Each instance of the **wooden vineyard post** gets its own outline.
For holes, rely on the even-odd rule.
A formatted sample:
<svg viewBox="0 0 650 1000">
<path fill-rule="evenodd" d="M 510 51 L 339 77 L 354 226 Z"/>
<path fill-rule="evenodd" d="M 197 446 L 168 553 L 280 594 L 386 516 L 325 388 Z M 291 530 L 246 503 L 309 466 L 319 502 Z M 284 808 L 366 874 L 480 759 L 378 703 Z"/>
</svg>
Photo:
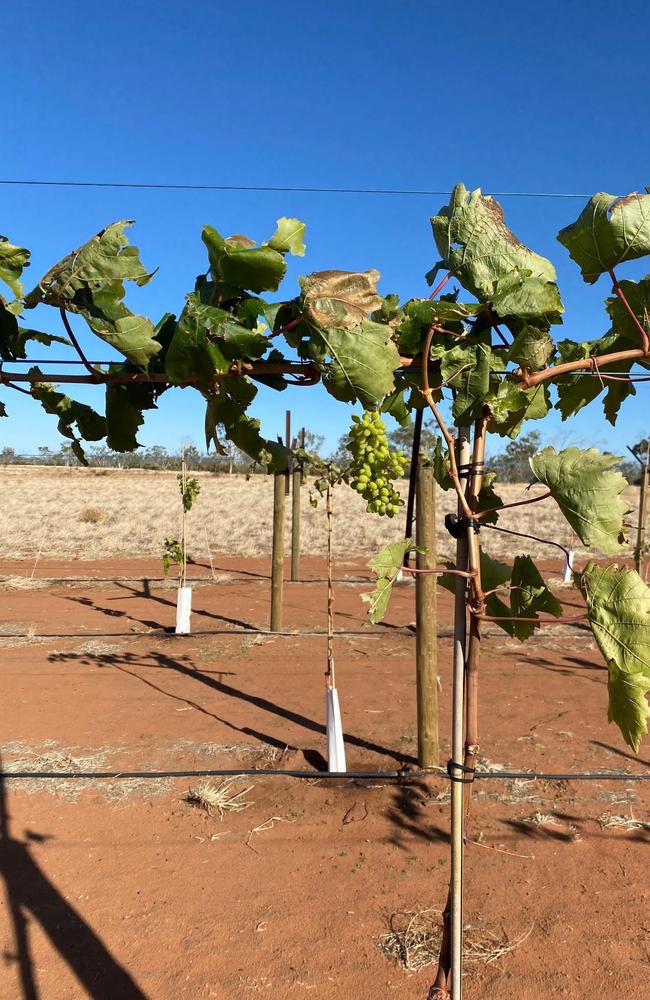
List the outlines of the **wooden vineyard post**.
<svg viewBox="0 0 650 1000">
<path fill-rule="evenodd" d="M 270 631 L 275 632 L 281 631 L 283 626 L 283 593 L 284 571 L 284 527 L 285 505 L 285 472 L 275 472 L 274 477 L 273 530 L 272 545 L 271 613 L 270 626 Z"/>
<path fill-rule="evenodd" d="M 295 468 L 292 474 L 292 519 L 291 542 L 291 581 L 295 582 L 299 581 L 300 543 L 301 492 L 302 472 L 300 468 Z"/>
<path fill-rule="evenodd" d="M 635 566 L 638 573 L 641 573 L 644 557 L 648 503 L 648 493 L 650 489 L 650 442 L 649 442 L 645 460 L 641 473 L 641 480 L 639 514 L 637 537 L 637 543 L 635 549 Z"/>
<path fill-rule="evenodd" d="M 433 768 L 438 765 L 439 755 L 437 665 L 437 633 L 436 578 L 432 573 L 416 573 L 416 677 L 418 745 L 418 763 L 421 768 Z M 422 570 L 431 569 L 437 565 L 436 552 L 435 484 L 432 467 L 420 461 L 417 478 L 416 503 L 416 543 L 419 549 L 416 559 L 416 568 Z"/>
</svg>

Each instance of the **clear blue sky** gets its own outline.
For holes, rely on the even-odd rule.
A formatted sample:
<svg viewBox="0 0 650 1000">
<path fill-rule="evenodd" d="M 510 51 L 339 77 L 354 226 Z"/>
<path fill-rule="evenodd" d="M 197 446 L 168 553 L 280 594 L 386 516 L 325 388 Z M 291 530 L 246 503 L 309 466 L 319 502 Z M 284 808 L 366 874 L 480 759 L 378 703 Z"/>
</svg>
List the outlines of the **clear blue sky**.
<svg viewBox="0 0 650 1000">
<path fill-rule="evenodd" d="M 512 2 L 451 4 L 422 0 L 303 3 L 134 1 L 105 6 L 62 0 L 55 8 L 43 2 L 14 5 L 6 28 L 4 121 L 0 172 L 3 177 L 303 186 L 449 189 L 458 181 L 490 191 L 610 192 L 620 194 L 650 185 L 647 40 L 650 14 L 646 3 L 550 2 L 540 6 Z M 294 295 L 296 275 L 327 267 L 381 270 L 381 291 L 397 291 L 404 298 L 427 292 L 423 276 L 436 259 L 428 221 L 445 198 L 342 195 L 0 188 L 0 232 L 33 250 L 33 263 L 25 283 L 34 284 L 49 265 L 113 219 L 135 218 L 133 237 L 147 266 L 161 269 L 150 286 L 130 292 L 130 308 L 156 318 L 165 310 L 179 312 L 197 273 L 205 269 L 201 225 L 266 239 L 280 215 L 298 216 L 307 222 L 307 256 L 290 266 L 283 297 Z M 503 198 L 509 224 L 523 241 L 555 261 L 566 307 L 565 334 L 576 339 L 593 338 L 607 329 L 602 300 L 610 292 L 606 278 L 587 288 L 554 234 L 581 211 L 581 201 Z M 291 407 L 295 423 L 325 434 L 332 446 L 348 425 L 349 413 L 318 388 L 277 393 L 262 388 L 254 409 L 270 436 L 282 430 L 285 407 Z M 617 449 L 646 433 L 650 391 L 641 386 L 613 433 L 596 407 L 565 424 L 553 417 L 544 435 Z M 202 444 L 203 401 L 193 392 L 176 390 L 163 397 L 159 412 L 148 414 L 140 442 L 175 447 L 182 438 Z M 0 444 L 31 452 L 40 444 L 59 447 L 54 423 L 29 399 L 3 391 L 12 418 L 0 422 Z M 56 313 L 47 309 L 38 319 L 58 333 Z"/>
</svg>

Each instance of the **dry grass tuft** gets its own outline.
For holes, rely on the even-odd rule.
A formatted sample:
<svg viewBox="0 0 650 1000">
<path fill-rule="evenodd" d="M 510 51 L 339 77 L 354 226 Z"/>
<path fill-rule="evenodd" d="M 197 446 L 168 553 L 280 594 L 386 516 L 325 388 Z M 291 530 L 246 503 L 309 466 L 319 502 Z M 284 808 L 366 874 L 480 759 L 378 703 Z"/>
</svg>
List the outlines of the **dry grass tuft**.
<svg viewBox="0 0 650 1000">
<path fill-rule="evenodd" d="M 599 817 L 599 822 L 602 828 L 608 828 L 623 829 L 627 831 L 636 830 L 643 830 L 650 831 L 650 824 L 636 819 L 631 813 L 629 816 L 604 814 Z"/>
<path fill-rule="evenodd" d="M 104 509 L 97 507 L 86 507 L 79 513 L 79 519 L 82 523 L 93 524 L 99 524 L 106 520 L 108 516 L 106 511 Z"/>
<path fill-rule="evenodd" d="M 392 914 L 389 920 L 390 931 L 379 939 L 378 946 L 384 955 L 399 962 L 407 972 L 417 972 L 438 961 L 442 932 L 441 912 L 435 909 L 426 909 L 418 912 L 398 911 Z M 464 948 L 464 964 L 470 967 L 482 964 L 492 964 L 520 946 L 532 933 L 534 925 L 516 939 L 511 939 L 503 929 L 498 934 L 486 930 L 474 929 L 468 924 L 464 929 L 465 933 Z"/>
<path fill-rule="evenodd" d="M 222 821 L 226 812 L 240 811 L 247 808 L 254 803 L 250 801 L 244 801 L 244 796 L 254 787 L 251 785 L 237 792 L 233 791 L 237 783 L 237 778 L 233 777 L 225 779 L 215 786 L 211 782 L 207 782 L 195 789 L 189 789 L 184 798 L 186 802 L 205 811 L 211 816 L 217 813 Z"/>
</svg>

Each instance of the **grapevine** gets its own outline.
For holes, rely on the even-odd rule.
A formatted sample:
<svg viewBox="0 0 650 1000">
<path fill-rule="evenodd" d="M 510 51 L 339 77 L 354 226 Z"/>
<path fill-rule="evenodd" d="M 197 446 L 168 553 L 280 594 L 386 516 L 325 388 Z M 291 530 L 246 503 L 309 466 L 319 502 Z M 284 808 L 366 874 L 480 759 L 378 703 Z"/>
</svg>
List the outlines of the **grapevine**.
<svg viewBox="0 0 650 1000">
<path fill-rule="evenodd" d="M 482 623 L 491 622 L 522 642 L 548 623 L 584 621 L 590 627 L 608 668 L 608 717 L 635 753 L 648 730 L 650 678 L 650 589 L 639 574 L 624 565 L 591 561 L 573 576 L 585 611 L 569 618 L 527 552 L 516 555 L 512 567 L 490 558 L 482 549 L 483 528 L 515 532 L 496 523 L 508 513 L 485 461 L 488 436 L 515 439 L 527 420 L 543 420 L 554 407 L 565 421 L 599 398 L 607 421 L 614 427 L 622 406 L 650 376 L 650 274 L 636 281 L 617 274 L 630 262 L 650 256 L 650 194 L 593 195 L 577 219 L 557 235 L 590 287 L 603 278 L 611 290 L 605 301 L 606 329 L 589 342 L 553 336 L 565 313 L 552 262 L 523 245 L 509 229 L 498 202 L 460 184 L 430 222 L 439 259 L 425 277 L 432 286 L 439 271 L 447 272 L 431 294 L 401 302 L 397 296 L 378 292 L 379 272 L 320 271 L 301 278 L 294 297 L 271 301 L 286 274 L 286 255 L 304 256 L 305 225 L 283 216 L 270 236 L 258 245 L 243 235 L 224 236 L 211 225 L 201 230 L 208 263 L 179 310 L 151 321 L 125 305 L 126 281 L 142 287 L 154 277 L 126 236 L 129 222 L 113 222 L 50 268 L 28 294 L 20 282 L 31 253 L 26 248 L 0 239 L 0 277 L 14 298 L 0 298 L 0 384 L 10 391 L 27 392 L 54 418 L 80 462 L 84 461 L 83 441 L 104 441 L 114 451 L 133 452 L 144 416 L 172 386 L 190 387 L 204 398 L 206 443 L 221 451 L 224 436 L 270 472 L 285 472 L 293 461 L 289 448 L 264 435 L 249 410 L 261 385 L 273 390 L 319 382 L 335 400 L 364 408 L 349 434 L 353 461 L 349 470 L 328 469 L 326 482 L 346 480 L 365 499 L 368 511 L 393 518 L 403 504 L 393 483 L 403 471 L 405 457 L 388 449 L 380 410 L 406 426 L 413 410 L 428 405 L 442 435 L 433 466 L 440 489 L 451 493 L 456 510 L 447 523 L 458 542 L 457 557 L 440 582 L 455 591 L 468 616 L 468 636 L 456 636 L 454 677 L 463 712 L 455 730 L 452 798 L 466 820 L 479 747 L 478 686 Z M 618 458 L 591 448 L 543 449 L 531 459 L 531 473 L 547 490 L 523 503 L 554 502 L 583 545 L 602 555 L 627 558 L 628 512 Z M 384 614 L 408 544 L 393 542 L 373 560 L 379 585 L 368 598 L 373 621 Z M 51 375 L 27 360 L 34 343 L 41 352 L 62 343 L 76 351 L 83 375 Z M 459 976 L 458 931 L 452 933 L 447 907 L 439 968 L 431 995 L 448 996 L 454 966 Z M 52 387 L 55 382 L 84 383 L 105 389 L 102 413 Z M 77 324 L 120 356 L 107 365 L 89 361 Z M 41 305 L 54 308 L 56 331 L 40 331 L 23 322 L 24 313 Z M 168 538 L 165 552 L 174 561 L 178 543 Z M 183 490 L 184 515 L 197 494 Z M 457 920 L 461 911 L 457 898 L 451 908 Z"/>
<path fill-rule="evenodd" d="M 361 417 L 354 415 L 347 446 L 354 457 L 350 470 L 350 484 L 367 502 L 367 511 L 393 518 L 404 503 L 394 485 L 394 480 L 403 475 L 406 455 L 403 451 L 391 451 L 386 434 L 386 426 L 377 411 L 363 413 Z"/>
</svg>

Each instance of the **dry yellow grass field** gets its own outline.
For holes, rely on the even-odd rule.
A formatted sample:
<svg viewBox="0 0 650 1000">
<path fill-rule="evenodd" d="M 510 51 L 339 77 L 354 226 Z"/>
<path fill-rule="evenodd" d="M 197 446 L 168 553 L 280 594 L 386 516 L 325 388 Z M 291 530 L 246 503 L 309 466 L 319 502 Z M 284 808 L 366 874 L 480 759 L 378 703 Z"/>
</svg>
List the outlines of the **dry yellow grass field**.
<svg viewBox="0 0 650 1000">
<path fill-rule="evenodd" d="M 113 556 L 131 557 L 160 555 L 165 536 L 178 537 L 180 529 L 180 500 L 175 472 L 43 467 L 1 466 L 0 471 L 0 503 L 3 514 L 0 529 L 0 552 L 4 558 L 33 558 L 42 546 L 41 558 L 96 559 Z M 208 542 L 213 552 L 252 556 L 270 553 L 272 518 L 272 477 L 263 476 L 219 475 L 198 473 L 202 490 L 188 518 L 188 550 L 195 559 L 206 559 Z M 334 542 L 336 554 L 372 555 L 383 545 L 404 535 L 404 515 L 389 519 L 367 514 L 362 500 L 345 485 L 334 491 Z M 587 554 L 550 499 L 542 503 L 503 512 L 501 525 L 560 542 L 583 556 Z M 483 547 L 495 557 L 511 557 L 515 552 L 528 551 L 534 558 L 563 559 L 558 549 L 491 530 L 483 530 Z M 309 503 L 309 484 L 302 489 L 302 551 L 306 554 L 324 554 L 326 541 L 324 502 L 315 509 Z M 453 509 L 453 494 L 438 493 L 438 537 L 440 558 L 452 555 L 453 544 L 442 523 L 445 512 Z M 508 484 L 498 489 L 506 503 L 529 497 L 524 484 Z M 635 524 L 639 490 L 630 488 L 627 499 L 634 510 L 628 518 Z M 405 497 L 408 484 L 401 483 L 401 492 Z M 287 529 L 290 507 L 287 503 Z"/>
</svg>

